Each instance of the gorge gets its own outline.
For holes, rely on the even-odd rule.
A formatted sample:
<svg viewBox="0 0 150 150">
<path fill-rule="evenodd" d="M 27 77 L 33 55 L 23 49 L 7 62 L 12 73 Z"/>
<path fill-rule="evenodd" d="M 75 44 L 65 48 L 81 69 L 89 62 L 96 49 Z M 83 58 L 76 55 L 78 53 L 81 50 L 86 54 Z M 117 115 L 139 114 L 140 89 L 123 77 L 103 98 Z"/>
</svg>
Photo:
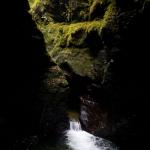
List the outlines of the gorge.
<svg viewBox="0 0 150 150">
<path fill-rule="evenodd" d="M 147 149 L 149 141 L 149 131 L 150 127 L 149 120 L 149 59 L 150 39 L 148 38 L 150 34 L 150 1 L 148 0 L 27 0 L 16 0 L 14 2 L 8 0 L 2 2 L 2 6 L 5 6 L 5 11 L 1 11 L 1 30 L 3 30 L 1 46 L 2 52 L 1 72 L 0 117 L 0 149 L 17 150 L 67 150 L 70 145 L 74 144 L 72 150 L 104 150 L 103 145 L 95 145 L 95 138 L 109 145 L 108 149 L 113 150 L 117 149 L 122 150 Z M 71 122 L 69 118 L 74 118 L 76 122 Z M 68 140 L 68 145 L 63 141 Z M 90 144 L 89 139 L 92 139 Z"/>
</svg>

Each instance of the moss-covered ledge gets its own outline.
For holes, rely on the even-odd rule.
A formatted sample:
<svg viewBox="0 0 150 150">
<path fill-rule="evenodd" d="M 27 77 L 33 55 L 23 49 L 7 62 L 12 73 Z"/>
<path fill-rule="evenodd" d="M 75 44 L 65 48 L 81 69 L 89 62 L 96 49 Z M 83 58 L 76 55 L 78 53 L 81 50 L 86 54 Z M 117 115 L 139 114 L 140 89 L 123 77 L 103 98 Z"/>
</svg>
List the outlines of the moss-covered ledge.
<svg viewBox="0 0 150 150">
<path fill-rule="evenodd" d="M 105 7 L 105 12 L 102 17 L 96 18 L 92 21 L 88 21 L 68 22 L 63 22 L 59 23 L 52 20 L 54 19 L 49 19 L 50 21 L 46 22 L 44 19 L 42 20 L 41 18 L 45 18 L 45 13 L 41 14 L 39 13 L 42 9 L 46 9 L 43 7 L 46 6 L 48 1 L 41 2 L 43 1 L 35 0 L 37 1 L 30 1 L 30 5 L 31 9 L 30 12 L 35 20 L 37 24 L 39 29 L 40 29 L 44 36 L 48 54 L 49 54 L 52 59 L 57 65 L 61 66 L 65 64 L 76 74 L 82 76 L 86 76 L 92 79 L 96 79 L 99 75 L 102 81 L 103 79 L 107 65 L 107 61 L 106 54 L 101 51 L 105 51 L 105 46 L 104 42 L 102 38 L 102 31 L 107 28 L 109 31 L 114 32 L 118 29 L 116 22 L 117 10 L 115 1 L 113 0 Z M 95 35 L 97 39 L 95 43 L 96 46 L 91 46 L 91 45 Z M 89 13 L 91 13 L 91 8 L 94 2 L 89 2 Z M 99 65 L 99 74 L 95 69 L 95 63 Z M 102 53 L 99 55 L 105 55 L 98 57 L 99 53 Z M 100 1 L 98 2 L 104 3 L 104 1 Z M 105 59 L 98 59 L 102 57 Z M 42 16 L 36 16 L 40 14 Z M 37 14 L 37 10 L 39 11 Z M 95 53 L 96 50 L 96 55 Z"/>
</svg>

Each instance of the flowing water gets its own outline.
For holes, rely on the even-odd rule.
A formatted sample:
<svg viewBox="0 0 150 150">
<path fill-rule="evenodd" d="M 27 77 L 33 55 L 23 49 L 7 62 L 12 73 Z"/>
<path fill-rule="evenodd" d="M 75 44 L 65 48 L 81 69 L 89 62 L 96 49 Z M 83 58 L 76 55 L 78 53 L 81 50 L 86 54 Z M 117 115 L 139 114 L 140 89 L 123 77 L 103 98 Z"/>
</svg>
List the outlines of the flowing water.
<svg viewBox="0 0 150 150">
<path fill-rule="evenodd" d="M 64 136 L 61 138 L 57 140 L 54 139 L 54 140 L 51 139 L 41 143 L 38 144 L 32 149 L 29 148 L 30 149 L 28 150 L 118 150 L 118 148 L 111 142 L 102 138 L 97 137 L 83 130 L 82 130 L 79 120 L 78 122 L 78 118 L 73 116 L 76 119 L 70 121 L 70 129 L 66 131 Z"/>
<path fill-rule="evenodd" d="M 95 136 L 87 132 L 82 130 L 81 127 L 80 122 L 76 121 L 77 120 L 73 120 L 71 121 L 70 122 L 70 128 L 66 133 L 67 140 L 66 144 L 69 146 L 70 150 L 118 150 L 118 148 L 112 143 L 106 140 Z"/>
</svg>

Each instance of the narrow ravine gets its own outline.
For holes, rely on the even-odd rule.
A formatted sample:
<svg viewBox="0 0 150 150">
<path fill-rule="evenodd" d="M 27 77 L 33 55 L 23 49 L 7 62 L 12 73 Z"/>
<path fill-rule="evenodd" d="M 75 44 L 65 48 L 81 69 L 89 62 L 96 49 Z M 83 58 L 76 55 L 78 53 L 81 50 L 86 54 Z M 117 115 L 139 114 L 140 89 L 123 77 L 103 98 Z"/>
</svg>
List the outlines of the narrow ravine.
<svg viewBox="0 0 150 150">
<path fill-rule="evenodd" d="M 70 128 L 66 133 L 67 140 L 67 144 L 70 148 L 72 150 L 118 150 L 118 148 L 110 142 L 106 140 L 95 136 L 83 130 L 82 129 L 79 121 L 74 120 L 70 120 Z"/>
</svg>

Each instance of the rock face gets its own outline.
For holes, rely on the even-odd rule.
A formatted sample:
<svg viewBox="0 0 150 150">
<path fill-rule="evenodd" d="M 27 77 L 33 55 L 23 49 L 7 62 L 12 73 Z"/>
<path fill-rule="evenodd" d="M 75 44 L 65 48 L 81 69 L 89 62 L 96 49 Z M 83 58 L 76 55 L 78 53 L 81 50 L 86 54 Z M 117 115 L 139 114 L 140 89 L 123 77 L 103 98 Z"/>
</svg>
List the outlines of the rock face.
<svg viewBox="0 0 150 150">
<path fill-rule="evenodd" d="M 0 80 L 1 84 L 0 101 L 0 149 L 6 150 L 10 149 L 13 150 L 30 149 L 33 145 L 37 144 L 40 138 L 50 137 L 54 134 L 59 137 L 63 131 L 68 127 L 68 120 L 64 104 L 69 90 L 67 86 L 67 82 L 65 78 L 59 68 L 55 64 L 51 62 L 49 57 L 46 53 L 45 43 L 43 37 L 42 33 L 37 29 L 37 26 L 33 20 L 28 12 L 29 8 L 28 2 L 24 0 L 16 0 L 15 2 L 9 1 L 3 1 L 2 4 L 3 6 L 7 6 L 7 13 L 1 11 L 1 18 L 3 22 L 0 26 L 3 31 L 5 31 L 1 33 L 2 40 L 1 41 L 1 47 L 2 51 L 1 55 L 2 57 L 0 65 L 1 69 Z M 13 20 L 10 28 L 10 18 L 13 18 Z M 48 79 L 50 73 L 51 75 L 51 80 Z M 49 85 L 51 88 L 48 92 Z M 56 83 L 52 84 L 54 80 Z M 59 99 L 61 103 L 58 104 Z M 43 93 L 44 87 L 45 89 Z"/>
<path fill-rule="evenodd" d="M 103 31 L 106 29 L 113 33 L 117 28 L 115 19 L 117 15 L 116 7 L 114 1 L 108 4 L 102 9 L 106 9 L 106 11 L 100 19 L 96 21 L 84 21 L 84 19 L 81 20 L 77 17 L 69 23 L 65 22 L 60 23 L 60 21 L 54 20 L 52 16 L 51 19 L 53 21 L 46 22 L 46 18 L 45 13 L 41 10 L 46 9 L 43 0 L 35 5 L 31 5 L 31 11 L 33 18 L 38 22 L 39 28 L 42 32 L 45 38 L 48 53 L 54 62 L 60 66 L 67 65 L 69 69 L 76 74 L 80 76 L 87 77 L 93 80 L 94 79 L 100 78 L 101 82 L 107 76 L 106 74 L 109 64 L 111 58 L 108 56 L 111 52 L 107 51 L 107 46 L 103 38 Z M 90 9 L 90 3 L 85 1 L 86 7 L 87 5 L 91 12 L 87 12 L 87 15 L 90 15 L 94 13 L 94 8 L 95 2 L 93 2 Z M 71 4 L 76 5 L 77 9 L 80 5 L 78 1 L 68 1 L 67 6 Z M 52 9 L 47 9 L 49 16 L 54 15 L 52 12 L 48 12 Z M 48 7 L 52 7 L 51 4 L 54 1 L 48 1 L 49 3 Z M 75 12 L 70 8 L 74 16 Z M 71 22 L 76 21 L 76 24 Z M 99 57 L 103 57 L 100 60 Z M 98 67 L 100 69 L 97 71 Z M 61 2 L 58 3 L 61 5 Z M 75 4 L 72 2 L 76 2 Z M 35 12 L 38 11 L 38 13 Z"/>
<path fill-rule="evenodd" d="M 66 109 L 67 109 L 66 104 L 69 97 L 70 89 L 69 91 L 68 83 L 60 68 L 58 66 L 54 65 L 55 66 L 51 66 L 45 74 L 45 77 L 43 81 L 42 79 L 41 87 L 38 93 L 38 97 L 41 101 L 41 104 L 43 104 L 43 107 L 40 120 L 41 132 L 40 134 L 45 137 L 50 137 L 54 138 L 61 135 L 63 132 L 64 131 L 68 129 L 69 125 Z"/>
<path fill-rule="evenodd" d="M 99 103 L 92 101 L 92 99 L 89 95 L 85 95 L 87 96 L 80 97 L 81 103 L 81 111 L 80 118 L 82 125 L 83 129 L 84 129 L 93 134 L 94 134 L 98 135 L 102 137 L 106 137 L 111 134 L 112 131 L 109 130 L 113 129 L 111 127 L 111 123 L 108 117 L 109 113 L 107 109 L 106 111 L 103 105 L 101 107 Z"/>
<path fill-rule="evenodd" d="M 148 79 L 140 71 L 141 66 L 146 69 L 147 64 L 146 57 L 146 46 L 149 46 L 144 34 L 149 33 L 149 29 L 147 21 L 149 10 L 149 1 L 145 0 L 134 1 L 134 0 L 127 1 L 117 0 L 84 0 L 80 1 L 76 0 L 64 0 L 55 1 L 51 0 L 37 1 L 29 1 L 30 5 L 30 12 L 33 18 L 36 22 L 40 31 L 43 33 L 46 45 L 47 52 L 50 57 L 62 70 L 68 82 L 71 91 L 71 95 L 75 97 L 76 103 L 80 103 L 80 121 L 85 129 L 97 135 L 112 139 L 117 142 L 118 138 L 120 143 L 128 142 L 127 138 L 136 138 L 137 133 L 133 128 L 134 124 L 138 130 L 137 120 L 144 121 L 140 116 L 138 110 L 141 109 L 138 98 L 144 99 L 143 107 L 146 108 L 146 99 L 144 82 Z M 140 127 L 140 133 L 143 137 L 145 131 Z M 124 145 L 125 149 L 130 149 Z M 143 115 L 148 113 L 144 111 Z M 130 129 L 133 133 L 129 133 Z"/>
</svg>

